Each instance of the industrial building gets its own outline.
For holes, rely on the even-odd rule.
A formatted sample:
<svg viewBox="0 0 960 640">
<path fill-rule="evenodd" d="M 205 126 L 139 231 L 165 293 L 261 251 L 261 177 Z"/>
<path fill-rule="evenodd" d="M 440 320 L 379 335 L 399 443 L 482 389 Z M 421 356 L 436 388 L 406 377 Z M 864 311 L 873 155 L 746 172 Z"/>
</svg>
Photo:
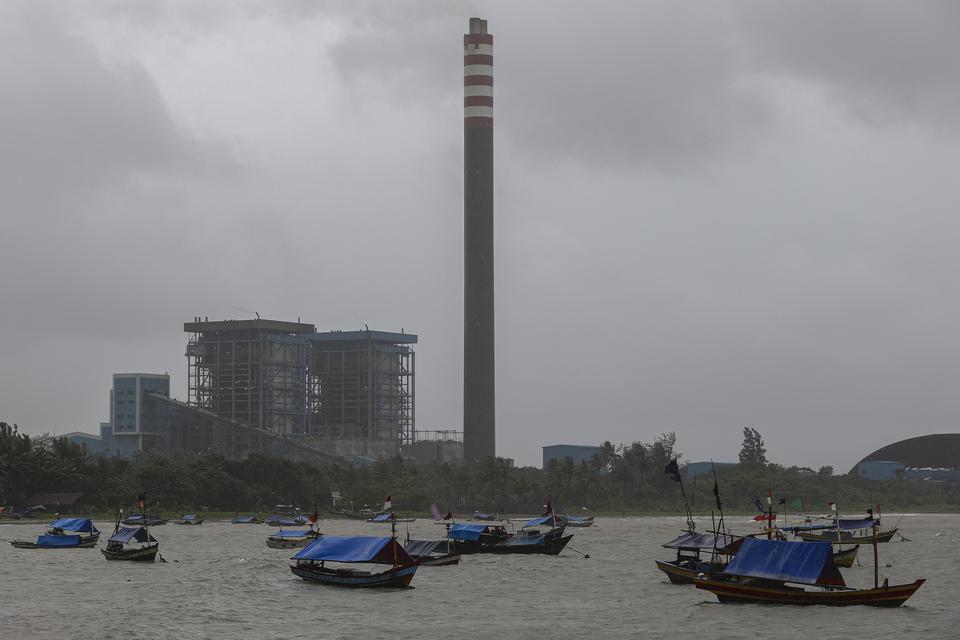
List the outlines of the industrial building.
<svg viewBox="0 0 960 640">
<path fill-rule="evenodd" d="M 412 347 L 418 341 L 415 334 L 362 330 L 318 333 L 312 324 L 261 319 L 210 321 L 198 319 L 183 326 L 189 337 L 186 353 L 188 361 L 188 404 L 273 435 L 315 441 L 315 445 L 337 456 L 360 455 L 374 456 L 396 455 L 403 444 L 412 444 L 415 436 L 415 354 Z"/>
</svg>

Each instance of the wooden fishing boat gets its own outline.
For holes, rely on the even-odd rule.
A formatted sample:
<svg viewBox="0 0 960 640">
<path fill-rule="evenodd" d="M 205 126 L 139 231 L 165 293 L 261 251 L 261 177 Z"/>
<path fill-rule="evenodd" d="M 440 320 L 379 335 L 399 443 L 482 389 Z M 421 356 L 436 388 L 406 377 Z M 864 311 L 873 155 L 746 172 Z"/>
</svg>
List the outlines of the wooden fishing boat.
<svg viewBox="0 0 960 640">
<path fill-rule="evenodd" d="M 397 518 L 391 513 L 382 513 L 365 520 L 370 523 L 389 524 L 392 522 L 401 523 L 407 523 L 416 521 L 416 518 Z"/>
<path fill-rule="evenodd" d="M 204 519 L 197 514 L 187 514 L 174 521 L 175 524 L 184 525 L 203 525 Z"/>
<path fill-rule="evenodd" d="M 281 527 L 284 526 L 295 526 L 307 524 L 307 517 L 298 513 L 296 514 L 274 514 L 268 517 L 264 522 L 269 525 Z"/>
<path fill-rule="evenodd" d="M 305 547 L 316 539 L 320 534 L 316 531 L 312 529 L 306 530 L 281 530 L 266 538 L 266 543 L 269 548 L 280 549 L 289 549 Z"/>
<path fill-rule="evenodd" d="M 108 540 L 106 548 L 100 549 L 107 560 L 119 560 L 145 562 L 154 562 L 158 554 L 159 543 L 149 532 L 146 527 L 123 527 L 117 526 L 113 534 Z"/>
<path fill-rule="evenodd" d="M 795 532 L 795 536 L 805 541 L 812 542 L 821 542 L 835 544 L 870 544 L 874 542 L 874 534 L 870 532 L 854 533 L 842 530 L 838 533 L 835 529 L 830 530 L 814 531 L 799 531 Z M 898 532 L 897 528 L 890 529 L 876 532 L 875 539 L 876 543 L 882 543 L 889 542 L 892 538 Z"/>
<path fill-rule="evenodd" d="M 861 605 L 891 607 L 901 606 L 924 582 L 923 578 L 908 584 L 889 585 L 886 580 L 880 586 L 876 568 L 873 588 L 857 589 L 847 587 L 833 560 L 831 546 L 820 544 L 808 544 L 801 542 L 745 538 L 736 555 L 719 576 L 695 578 L 695 587 L 714 593 L 720 602 L 844 606 Z M 820 590 L 813 590 L 794 585 L 814 586 Z"/>
<path fill-rule="evenodd" d="M 558 555 L 574 535 L 564 535 L 563 526 L 544 533 L 539 533 L 524 531 L 511 534 L 501 525 L 467 524 L 454 524 L 448 530 L 448 539 L 454 542 L 459 553 L 464 554 L 484 553 L 501 554 L 535 554 Z"/>
<path fill-rule="evenodd" d="M 594 516 L 583 516 L 563 515 L 565 516 L 560 516 L 565 522 L 568 527 L 582 528 L 591 527 L 594 523 Z"/>
<path fill-rule="evenodd" d="M 250 515 L 244 515 L 236 514 L 234 518 L 231 521 L 232 524 L 254 524 L 261 523 L 264 521 L 256 516 Z"/>
<path fill-rule="evenodd" d="M 493 521 L 497 520 L 496 514 L 487 512 L 474 511 L 472 515 L 472 519 L 476 520 L 487 521 Z"/>
<path fill-rule="evenodd" d="M 39 536 L 35 542 L 19 540 L 10 541 L 12 547 L 20 549 L 56 549 L 79 548 L 94 548 L 99 540 L 100 533 L 89 518 L 59 518 L 50 524 L 48 530 Z"/>
<path fill-rule="evenodd" d="M 673 584 L 692 584 L 697 577 L 703 575 L 709 576 L 719 573 L 727 565 L 726 558 L 733 554 L 738 542 L 733 536 L 710 533 L 697 533 L 693 531 L 688 531 L 673 540 L 662 545 L 665 548 L 677 550 L 676 559 L 671 561 L 655 560 L 656 565 L 668 578 Z M 706 552 L 712 554 L 717 551 L 717 560 L 702 559 L 700 553 Z"/>
<path fill-rule="evenodd" d="M 378 537 L 360 536 L 334 536 L 322 535 L 291 558 L 297 562 L 290 567 L 294 574 L 305 580 L 333 586 L 354 588 L 409 587 L 418 566 L 393 536 Z M 357 564 L 382 564 L 391 566 L 382 572 L 372 572 L 350 566 Z M 338 563 L 331 566 L 329 562 Z"/>
<path fill-rule="evenodd" d="M 122 523 L 132 526 L 159 526 L 167 524 L 168 520 L 161 517 L 157 514 L 132 514 L 124 519 Z"/>
<path fill-rule="evenodd" d="M 848 568 L 852 567 L 858 555 L 859 545 L 856 545 L 848 549 L 840 549 L 833 552 L 833 562 L 839 567 L 844 568 Z"/>
<path fill-rule="evenodd" d="M 432 566 L 430 567 L 455 565 L 460 562 L 461 556 L 456 550 L 454 543 L 448 540 L 427 541 L 413 540 L 408 538 L 404 546 L 405 550 L 416 562 L 420 566 Z"/>
</svg>

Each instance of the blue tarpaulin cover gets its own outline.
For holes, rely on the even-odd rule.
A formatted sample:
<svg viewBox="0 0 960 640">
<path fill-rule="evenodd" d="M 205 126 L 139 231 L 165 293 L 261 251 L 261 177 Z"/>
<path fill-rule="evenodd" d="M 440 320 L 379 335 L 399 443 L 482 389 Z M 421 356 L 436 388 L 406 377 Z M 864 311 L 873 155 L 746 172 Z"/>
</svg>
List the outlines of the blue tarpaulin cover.
<svg viewBox="0 0 960 640">
<path fill-rule="evenodd" d="M 688 532 L 661 546 L 667 548 L 683 550 L 712 550 L 716 545 L 716 548 L 722 550 L 734 542 L 733 536 L 708 533 Z"/>
<path fill-rule="evenodd" d="M 98 531 L 95 527 L 90 519 L 84 518 L 61 518 L 50 524 L 50 528 L 60 528 L 64 530 L 88 533 L 93 533 Z"/>
<path fill-rule="evenodd" d="M 471 524 L 456 524 L 449 529 L 447 538 L 471 541 L 476 541 L 487 529 L 487 525 Z"/>
<path fill-rule="evenodd" d="M 252 523 L 256 522 L 256 517 L 251 515 L 237 515 L 232 519 L 232 523 Z"/>
<path fill-rule="evenodd" d="M 473 514 L 473 518 L 483 520 L 493 520 L 495 516 L 491 513 L 475 511 Z"/>
<path fill-rule="evenodd" d="M 845 586 L 843 579 L 832 559 L 832 545 L 823 543 L 800 542 L 745 538 L 738 552 L 724 570 L 724 574 L 768 579 L 778 581 L 822 585 Z"/>
<path fill-rule="evenodd" d="M 190 520 L 194 520 L 198 519 L 198 518 L 197 514 L 187 514 L 182 517 L 182 520 L 188 521 Z"/>
<path fill-rule="evenodd" d="M 405 549 L 411 556 L 415 557 L 428 556 L 432 553 L 446 554 L 451 552 L 449 540 L 433 540 L 429 541 L 409 540 L 405 545 Z"/>
<path fill-rule="evenodd" d="M 279 514 L 274 514 L 267 518 L 265 522 L 270 525 L 289 526 L 306 523 L 306 519 L 303 515 L 291 516 Z"/>
<path fill-rule="evenodd" d="M 549 523 L 553 523 L 554 519 L 554 515 L 548 515 L 529 520 L 522 526 L 527 527 L 534 527 Z"/>
<path fill-rule="evenodd" d="M 572 515 L 568 515 L 563 517 L 565 517 L 567 521 L 572 522 L 586 522 L 589 517 Z"/>
<path fill-rule="evenodd" d="M 370 519 L 370 522 L 375 522 L 379 523 L 384 522 L 388 522 L 393 518 L 392 514 L 387 513 L 377 515 Z"/>
<path fill-rule="evenodd" d="M 845 519 L 841 518 L 839 521 L 840 529 L 846 530 L 869 529 L 874 526 L 875 520 L 871 519 L 863 519 L 859 518 L 855 519 Z"/>
<path fill-rule="evenodd" d="M 57 535 L 46 534 L 38 536 L 37 545 L 44 547 L 75 547 L 80 545 L 81 539 L 81 535 Z"/>
<path fill-rule="evenodd" d="M 517 535 L 515 536 L 511 536 L 504 540 L 497 542 L 497 546 L 518 546 L 516 545 L 530 546 L 543 545 L 545 537 L 544 535 L 529 536 L 530 535 Z"/>
<path fill-rule="evenodd" d="M 280 530 L 272 534 L 276 537 L 285 538 L 304 537 L 310 534 L 312 532 L 309 530 Z"/>
<path fill-rule="evenodd" d="M 157 542 L 154 538 L 150 536 L 145 528 L 139 527 L 120 527 L 108 540 L 112 542 L 128 543 L 132 540 L 139 542 Z"/>
<path fill-rule="evenodd" d="M 392 564 L 395 556 L 398 564 L 405 565 L 414 564 L 408 553 L 392 537 L 344 536 L 331 536 L 325 535 L 319 537 L 313 542 L 295 555 L 292 559 L 303 560 L 347 562 L 366 562 Z"/>
</svg>

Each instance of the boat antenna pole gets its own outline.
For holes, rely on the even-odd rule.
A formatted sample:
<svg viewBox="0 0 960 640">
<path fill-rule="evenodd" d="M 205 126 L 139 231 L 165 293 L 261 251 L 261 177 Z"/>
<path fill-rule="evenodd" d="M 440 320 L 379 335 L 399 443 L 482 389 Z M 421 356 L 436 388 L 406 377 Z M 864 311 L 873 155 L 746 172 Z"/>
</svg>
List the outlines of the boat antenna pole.
<svg viewBox="0 0 960 640">
<path fill-rule="evenodd" d="M 877 521 L 876 519 L 871 523 L 872 535 L 872 541 L 874 565 L 874 589 L 878 588 L 879 584 L 878 548 L 877 547 Z M 877 505 L 879 511 L 879 502 Z"/>
<path fill-rule="evenodd" d="M 772 490 L 768 485 L 768 490 L 767 503 L 768 507 L 767 514 L 767 539 L 772 540 L 773 524 L 772 497 Z"/>
<path fill-rule="evenodd" d="M 397 567 L 397 551 L 396 524 L 396 520 L 395 516 L 391 511 L 390 517 L 392 536 L 393 567 Z"/>
</svg>

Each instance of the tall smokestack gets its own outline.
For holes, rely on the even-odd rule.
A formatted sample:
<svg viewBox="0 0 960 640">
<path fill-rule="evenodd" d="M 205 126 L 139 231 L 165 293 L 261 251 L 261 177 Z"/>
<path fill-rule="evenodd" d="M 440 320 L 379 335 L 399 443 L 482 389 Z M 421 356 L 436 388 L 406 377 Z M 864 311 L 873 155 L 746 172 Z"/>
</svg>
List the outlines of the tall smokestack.
<svg viewBox="0 0 960 640">
<path fill-rule="evenodd" d="M 487 21 L 472 17 L 469 22 L 469 33 L 464 35 L 464 191 L 465 300 L 464 309 L 464 457 L 467 462 L 475 462 L 495 454 L 495 370 L 494 347 L 493 145 L 493 36 L 487 33 Z"/>
</svg>

